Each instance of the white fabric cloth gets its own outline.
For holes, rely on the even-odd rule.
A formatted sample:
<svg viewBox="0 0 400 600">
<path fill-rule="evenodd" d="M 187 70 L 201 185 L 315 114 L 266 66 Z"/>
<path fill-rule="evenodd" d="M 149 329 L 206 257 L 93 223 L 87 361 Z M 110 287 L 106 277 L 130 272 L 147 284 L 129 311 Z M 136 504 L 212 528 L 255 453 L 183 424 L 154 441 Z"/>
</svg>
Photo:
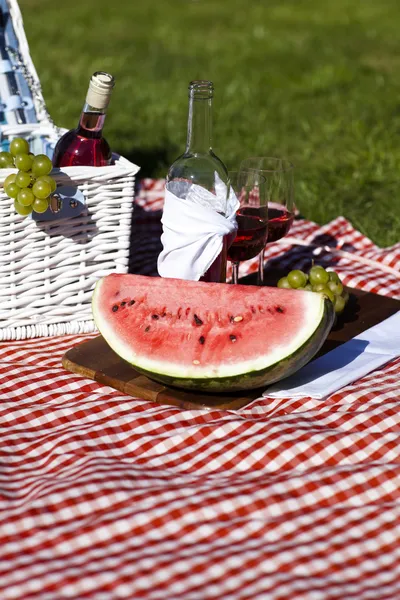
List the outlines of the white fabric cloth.
<svg viewBox="0 0 400 600">
<path fill-rule="evenodd" d="M 236 218 L 236 211 L 240 205 L 231 187 L 228 200 L 226 200 L 227 189 L 225 184 L 215 172 L 215 184 L 216 196 L 199 185 L 183 182 L 170 182 L 166 187 L 162 220 L 163 232 L 161 239 L 163 249 L 158 258 L 158 271 L 161 277 L 197 280 L 205 273 L 222 251 L 224 235 L 234 235 L 237 229 Z M 227 215 L 219 214 L 218 210 Z"/>
<path fill-rule="evenodd" d="M 286 398 L 295 398 L 310 397 L 316 399 L 324 398 L 381 366 L 400 355 L 400 310 L 399 312 L 324 355 L 311 362 L 291 376 L 274 384 L 263 393 L 263 397 Z"/>
</svg>

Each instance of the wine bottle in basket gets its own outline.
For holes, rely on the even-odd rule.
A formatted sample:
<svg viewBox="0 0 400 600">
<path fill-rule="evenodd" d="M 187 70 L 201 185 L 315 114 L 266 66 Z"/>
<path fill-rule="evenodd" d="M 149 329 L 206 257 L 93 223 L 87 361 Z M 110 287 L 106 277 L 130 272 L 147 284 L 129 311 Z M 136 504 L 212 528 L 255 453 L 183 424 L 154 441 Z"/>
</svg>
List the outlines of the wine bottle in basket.
<svg viewBox="0 0 400 600">
<path fill-rule="evenodd" d="M 53 167 L 82 166 L 106 166 L 111 164 L 112 156 L 109 144 L 103 136 L 103 130 L 106 113 L 115 81 L 113 76 L 107 73 L 99 71 L 94 73 L 90 80 L 85 102 L 77 127 L 65 133 L 57 142 L 53 157 Z"/>
<path fill-rule="evenodd" d="M 185 152 L 173 163 L 168 172 L 166 180 L 166 188 L 179 198 L 191 201 L 198 205 L 209 208 L 223 216 L 227 216 L 229 189 L 229 178 L 227 170 L 223 162 L 213 153 L 211 140 L 212 126 L 212 109 L 213 87 L 212 81 L 191 81 L 189 88 L 189 104 L 187 142 Z M 202 281 L 226 282 L 227 240 L 229 236 L 225 236 L 221 252 L 199 279 Z M 193 222 L 188 229 L 196 230 L 196 221 L 198 217 L 193 204 Z M 175 231 L 179 228 L 179 217 L 178 215 Z M 187 229 L 176 234 L 188 234 Z"/>
</svg>

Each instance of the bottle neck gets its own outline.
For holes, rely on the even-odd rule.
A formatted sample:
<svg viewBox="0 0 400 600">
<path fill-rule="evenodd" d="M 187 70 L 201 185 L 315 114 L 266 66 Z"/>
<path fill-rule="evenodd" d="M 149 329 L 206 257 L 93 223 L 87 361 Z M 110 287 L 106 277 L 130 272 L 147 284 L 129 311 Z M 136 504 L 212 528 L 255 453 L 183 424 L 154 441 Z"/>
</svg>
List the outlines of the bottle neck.
<svg viewBox="0 0 400 600">
<path fill-rule="evenodd" d="M 212 147 L 211 135 L 212 133 L 212 98 L 201 98 L 191 95 L 189 99 L 188 131 L 187 140 L 186 153 L 197 154 L 202 154 L 209 153 Z"/>
<path fill-rule="evenodd" d="M 85 102 L 81 114 L 77 130 L 78 134 L 85 137 L 96 138 L 102 137 L 102 133 L 106 116 L 106 108 L 100 109 L 94 107 Z"/>
</svg>

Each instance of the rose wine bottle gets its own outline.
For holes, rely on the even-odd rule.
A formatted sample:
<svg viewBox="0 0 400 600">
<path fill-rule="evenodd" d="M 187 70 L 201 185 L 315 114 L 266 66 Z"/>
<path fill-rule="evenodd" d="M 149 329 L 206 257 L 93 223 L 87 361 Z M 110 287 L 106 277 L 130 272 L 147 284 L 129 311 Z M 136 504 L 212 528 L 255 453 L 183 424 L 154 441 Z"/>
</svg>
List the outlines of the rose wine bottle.
<svg viewBox="0 0 400 600">
<path fill-rule="evenodd" d="M 100 71 L 94 73 L 90 80 L 85 102 L 77 128 L 68 131 L 58 140 L 53 157 L 53 167 L 82 166 L 106 166 L 111 164 L 112 155 L 109 145 L 103 135 L 103 128 L 107 110 L 115 80 L 110 74 Z"/>
<path fill-rule="evenodd" d="M 211 139 L 212 127 L 212 109 L 213 87 L 212 81 L 191 81 L 189 88 L 189 107 L 186 151 L 173 163 L 168 172 L 166 180 L 166 185 L 174 184 L 176 190 L 181 186 L 182 192 L 179 197 L 184 197 L 191 184 L 198 184 L 213 195 L 207 194 L 207 206 L 226 216 L 229 188 L 229 178 L 227 170 L 224 164 L 213 152 Z M 226 282 L 227 241 L 224 240 L 222 252 L 199 280 L 203 281 Z M 216 180 L 216 174 L 226 187 L 226 194 L 225 198 L 217 197 L 215 188 Z M 211 201 L 210 198 L 216 199 Z"/>
</svg>

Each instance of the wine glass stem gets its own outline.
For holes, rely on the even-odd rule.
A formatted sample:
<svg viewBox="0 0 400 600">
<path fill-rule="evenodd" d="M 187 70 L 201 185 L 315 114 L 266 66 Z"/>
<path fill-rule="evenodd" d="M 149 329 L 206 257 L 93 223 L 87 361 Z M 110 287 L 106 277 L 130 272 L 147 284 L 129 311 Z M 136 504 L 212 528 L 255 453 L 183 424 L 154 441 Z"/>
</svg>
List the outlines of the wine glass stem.
<svg viewBox="0 0 400 600">
<path fill-rule="evenodd" d="M 258 257 L 258 270 L 257 281 L 257 285 L 263 285 L 264 281 L 264 248 L 260 253 Z"/>
<path fill-rule="evenodd" d="M 238 283 L 239 269 L 239 262 L 232 262 L 232 279 L 231 283 L 233 284 L 237 284 Z"/>
</svg>

